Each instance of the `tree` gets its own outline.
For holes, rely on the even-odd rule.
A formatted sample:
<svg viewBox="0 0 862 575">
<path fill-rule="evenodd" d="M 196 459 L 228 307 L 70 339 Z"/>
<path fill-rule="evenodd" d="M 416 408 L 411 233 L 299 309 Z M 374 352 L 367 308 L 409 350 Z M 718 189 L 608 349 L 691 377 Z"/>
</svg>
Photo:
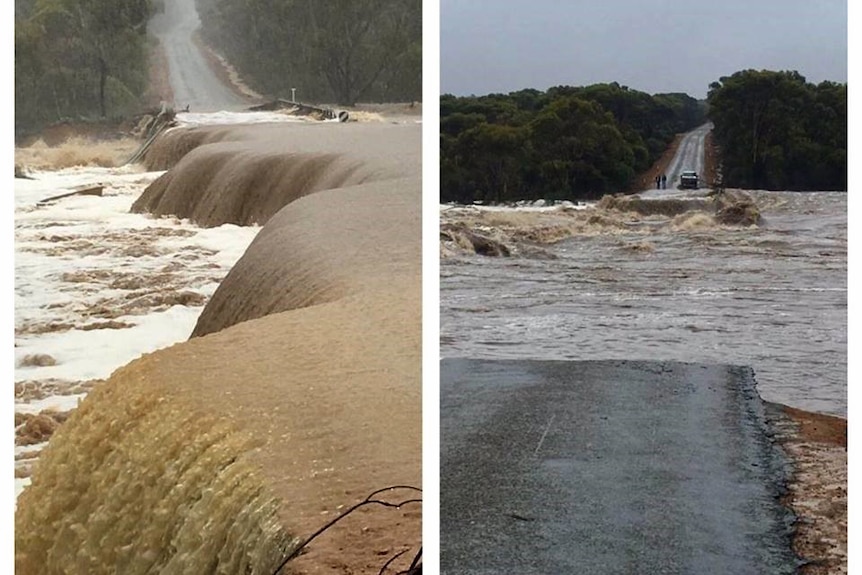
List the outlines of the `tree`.
<svg viewBox="0 0 862 575">
<path fill-rule="evenodd" d="M 138 94 L 143 93 L 147 80 L 147 64 L 145 28 L 151 9 L 147 0 L 35 0 L 16 14 L 15 46 L 16 102 L 16 132 L 20 133 L 63 118 L 101 116 L 128 111 L 138 104 Z"/>
<path fill-rule="evenodd" d="M 197 0 L 205 38 L 225 54 L 254 87 L 263 92 L 278 95 L 289 94 L 291 88 L 298 88 L 303 98 L 352 104 L 361 99 L 376 101 L 410 101 L 421 98 L 421 0 L 239 0 Z"/>
<path fill-rule="evenodd" d="M 617 127 L 614 117 L 603 109 L 601 105 L 575 97 L 564 97 L 556 100 L 543 110 L 531 124 L 535 151 L 541 158 L 548 186 L 546 198 L 573 197 L 597 197 L 604 193 L 623 188 L 633 176 L 634 154 Z"/>
<path fill-rule="evenodd" d="M 715 138 L 722 151 L 725 184 L 735 186 L 766 189 L 846 189 L 846 86 L 830 83 L 815 86 L 807 82 L 797 71 L 744 70 L 711 84 L 708 98 L 709 114 L 715 125 Z"/>
<path fill-rule="evenodd" d="M 359 97 L 365 94 L 391 64 L 407 51 L 412 37 L 416 36 L 420 4 L 396 0 L 331 0 L 324 2 L 309 0 L 306 4 L 310 18 L 310 58 L 327 80 L 339 104 L 353 105 Z"/>
<path fill-rule="evenodd" d="M 518 173 L 522 159 L 525 136 L 523 130 L 508 126 L 482 123 L 464 132 L 460 138 L 459 145 L 468 150 L 474 166 L 482 176 L 479 180 L 481 200 L 499 203 L 517 197 L 516 191 L 519 179 Z"/>
<path fill-rule="evenodd" d="M 677 132 L 691 129 L 705 121 L 704 109 L 695 99 L 683 94 L 650 95 L 612 83 L 582 87 L 558 86 L 543 92 L 529 88 L 508 94 L 461 97 L 442 95 L 440 103 L 441 200 L 468 203 L 477 200 L 499 202 L 526 199 L 587 199 L 626 189 L 635 175 L 648 167 L 665 149 Z"/>
</svg>

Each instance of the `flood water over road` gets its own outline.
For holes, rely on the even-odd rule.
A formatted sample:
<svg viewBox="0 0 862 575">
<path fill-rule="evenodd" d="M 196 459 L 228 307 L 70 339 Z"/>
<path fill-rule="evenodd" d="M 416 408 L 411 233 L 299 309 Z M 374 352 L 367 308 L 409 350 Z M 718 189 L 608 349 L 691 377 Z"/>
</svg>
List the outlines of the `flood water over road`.
<svg viewBox="0 0 862 575">
<path fill-rule="evenodd" d="M 847 206 L 845 193 L 749 192 L 765 219 L 760 226 L 731 227 L 703 221 L 701 225 L 674 225 L 673 221 L 647 218 L 633 221 L 627 226 L 599 227 L 543 248 L 550 257 L 489 258 L 470 254 L 452 254 L 441 261 L 441 356 L 480 359 L 640 359 L 749 365 L 753 369 L 763 399 L 847 417 Z M 443 210 L 444 223 L 448 213 L 461 208 Z"/>
</svg>

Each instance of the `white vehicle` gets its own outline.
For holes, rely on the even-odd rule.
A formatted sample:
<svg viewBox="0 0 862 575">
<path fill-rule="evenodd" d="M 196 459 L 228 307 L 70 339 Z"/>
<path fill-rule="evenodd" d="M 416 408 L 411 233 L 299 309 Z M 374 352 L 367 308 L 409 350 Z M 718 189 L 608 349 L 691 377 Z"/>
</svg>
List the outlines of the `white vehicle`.
<svg viewBox="0 0 862 575">
<path fill-rule="evenodd" d="M 692 170 L 686 170 L 681 172 L 680 178 L 680 182 L 679 189 L 699 189 L 699 180 L 698 176 L 696 172 Z"/>
</svg>

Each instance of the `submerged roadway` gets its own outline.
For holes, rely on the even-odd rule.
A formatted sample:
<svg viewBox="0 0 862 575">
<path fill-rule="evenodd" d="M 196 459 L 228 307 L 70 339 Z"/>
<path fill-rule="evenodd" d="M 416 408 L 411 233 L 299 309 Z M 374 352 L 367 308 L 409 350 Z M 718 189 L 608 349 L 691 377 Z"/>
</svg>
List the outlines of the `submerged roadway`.
<svg viewBox="0 0 862 575">
<path fill-rule="evenodd" d="M 773 445 L 751 369 L 745 367 L 634 361 L 495 361 L 448 359 L 441 364 L 441 569 L 444 574 L 712 574 L 796 573 L 797 561 L 790 544 L 792 514 L 778 502 L 788 472 L 783 457 Z"/>
</svg>

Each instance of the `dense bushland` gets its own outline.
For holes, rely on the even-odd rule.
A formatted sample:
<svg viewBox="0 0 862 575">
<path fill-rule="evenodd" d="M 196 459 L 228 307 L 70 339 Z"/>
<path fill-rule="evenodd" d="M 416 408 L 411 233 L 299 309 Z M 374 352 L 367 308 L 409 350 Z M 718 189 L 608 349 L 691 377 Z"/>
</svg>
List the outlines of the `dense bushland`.
<svg viewBox="0 0 862 575">
<path fill-rule="evenodd" d="M 204 39 L 225 55 L 254 89 L 269 96 L 289 98 L 294 87 L 298 101 L 321 102 L 349 105 L 358 102 L 401 102 L 421 100 L 422 39 L 421 30 L 421 0 L 196 0 L 202 22 Z"/>
<path fill-rule="evenodd" d="M 119 116 L 139 108 L 148 80 L 146 25 L 152 13 L 153 5 L 149 0 L 15 0 L 15 112 L 16 134 L 35 130 L 44 125 L 61 120 Z"/>
<path fill-rule="evenodd" d="M 623 191 L 630 186 L 634 177 L 647 169 L 667 148 L 675 134 L 689 130 L 705 122 L 704 104 L 682 93 L 651 95 L 613 83 L 578 87 L 559 86 L 543 92 L 531 89 L 511 93 L 464 97 L 441 96 L 441 200 L 468 203 L 475 201 L 500 202 L 524 199 L 595 199 L 607 193 Z"/>
<path fill-rule="evenodd" d="M 709 115 L 714 124 L 714 136 L 721 153 L 724 185 L 732 187 L 775 190 L 847 190 L 847 85 L 833 82 L 809 83 L 796 71 L 744 70 L 711 84 L 708 97 Z"/>
</svg>

